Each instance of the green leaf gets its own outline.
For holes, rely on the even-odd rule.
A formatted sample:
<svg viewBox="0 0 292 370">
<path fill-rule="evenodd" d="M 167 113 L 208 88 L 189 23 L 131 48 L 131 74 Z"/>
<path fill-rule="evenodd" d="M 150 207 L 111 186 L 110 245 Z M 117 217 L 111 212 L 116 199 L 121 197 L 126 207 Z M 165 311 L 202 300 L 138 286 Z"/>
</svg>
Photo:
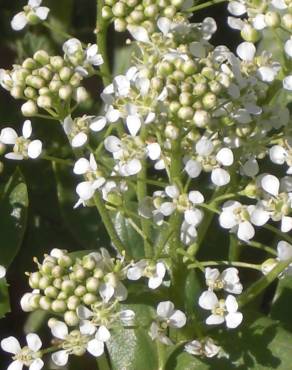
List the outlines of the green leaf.
<svg viewBox="0 0 292 370">
<path fill-rule="evenodd" d="M 74 237 L 77 242 L 83 247 L 87 249 L 97 249 L 97 247 L 104 246 L 108 239 L 103 225 L 98 212 L 95 207 L 81 207 L 74 209 L 74 205 L 77 201 L 78 197 L 75 191 L 76 183 L 76 179 L 71 174 L 67 167 L 55 164 L 54 168 L 57 186 L 57 193 L 62 217 L 65 225 Z"/>
<path fill-rule="evenodd" d="M 287 370 L 291 368 L 292 338 L 292 334 L 281 327 L 277 321 L 272 320 L 267 317 L 261 317 L 255 320 L 256 315 L 253 312 L 248 319 L 245 317 L 241 328 L 236 330 L 229 330 L 223 329 L 215 334 L 210 334 L 210 336 L 216 339 L 218 344 L 221 345 L 229 358 L 224 358 L 218 359 L 216 358 L 203 360 L 177 350 L 176 356 L 172 355 L 167 363 L 166 370 L 223 370 L 235 368 L 241 370 L 251 369 L 258 370 L 266 370 L 270 369 Z"/>
<path fill-rule="evenodd" d="M 8 286 L 5 279 L 1 279 L 0 282 L 0 319 L 4 317 L 6 314 L 6 313 L 10 312 L 10 301 L 9 297 Z"/>
<path fill-rule="evenodd" d="M 17 254 L 22 243 L 27 224 L 28 198 L 27 188 L 22 173 L 17 169 L 10 179 L 3 195 L 0 201 L 0 213 L 1 217 L 0 228 L 1 241 L 0 248 L 0 264 L 1 264 L 7 267 L 13 260 Z"/>
<path fill-rule="evenodd" d="M 112 367 L 113 370 L 119 370 L 123 369 L 132 370 L 145 370 L 156 369 L 158 368 L 157 353 L 155 342 L 153 342 L 148 334 L 148 328 L 138 327 L 140 328 L 119 328 L 112 332 L 111 340 L 107 342 L 107 346 L 110 356 Z M 151 307 L 144 305 L 127 305 L 127 308 L 131 308 L 135 311 L 139 325 L 148 325 L 151 320 Z"/>
<path fill-rule="evenodd" d="M 280 321 L 282 326 L 286 329 L 292 331 L 291 307 L 292 297 L 292 276 L 285 276 L 284 278 L 279 280 L 273 301 L 271 312 L 271 316 L 272 318 Z"/>
<path fill-rule="evenodd" d="M 131 55 L 133 51 L 133 47 L 131 46 L 125 46 L 127 47 L 123 47 L 115 49 L 114 59 L 113 74 L 115 76 L 120 74 L 124 74 L 131 64 Z"/>
<path fill-rule="evenodd" d="M 135 258 L 140 258 L 144 256 L 144 252 L 143 241 L 142 237 L 134 230 L 127 218 L 125 218 L 121 212 L 117 212 L 113 217 L 114 226 L 121 240 L 128 249 L 131 255 Z"/>
</svg>

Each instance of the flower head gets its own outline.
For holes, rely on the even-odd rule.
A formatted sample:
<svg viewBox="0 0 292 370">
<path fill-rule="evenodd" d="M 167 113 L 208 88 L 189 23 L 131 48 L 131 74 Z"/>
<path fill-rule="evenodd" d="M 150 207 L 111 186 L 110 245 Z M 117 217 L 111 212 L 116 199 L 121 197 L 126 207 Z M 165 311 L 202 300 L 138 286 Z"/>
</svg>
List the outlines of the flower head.
<svg viewBox="0 0 292 370">
<path fill-rule="evenodd" d="M 43 21 L 47 19 L 48 14 L 50 10 L 49 8 L 41 6 L 42 0 L 29 0 L 27 5 L 23 8 L 23 11 L 19 13 L 14 16 L 11 22 L 11 26 L 13 30 L 18 31 L 22 30 L 27 24 L 35 24 L 41 21 Z"/>
</svg>

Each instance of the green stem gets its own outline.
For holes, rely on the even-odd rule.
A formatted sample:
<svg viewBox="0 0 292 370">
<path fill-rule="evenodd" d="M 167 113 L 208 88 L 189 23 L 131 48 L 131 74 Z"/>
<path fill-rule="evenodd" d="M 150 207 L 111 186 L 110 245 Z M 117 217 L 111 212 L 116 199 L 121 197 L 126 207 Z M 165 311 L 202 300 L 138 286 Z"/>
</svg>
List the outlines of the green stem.
<svg viewBox="0 0 292 370">
<path fill-rule="evenodd" d="M 96 26 L 97 44 L 100 52 L 103 58 L 104 62 L 100 67 L 100 70 L 103 75 L 102 80 L 105 86 L 111 83 L 111 74 L 109 66 L 109 62 L 107 52 L 107 36 L 108 22 L 105 21 L 102 17 L 103 0 L 97 0 L 97 15 Z"/>
<path fill-rule="evenodd" d="M 185 11 L 189 12 L 194 12 L 208 7 L 222 3 L 228 1 L 226 0 L 211 0 L 206 2 L 205 2 L 196 6 L 190 8 Z"/>
<path fill-rule="evenodd" d="M 166 353 L 164 344 L 158 340 L 156 341 L 157 345 L 158 363 L 158 370 L 163 370 L 165 369 L 165 365 Z"/>
<path fill-rule="evenodd" d="M 64 31 L 60 29 L 55 27 L 56 26 L 51 26 L 49 22 L 45 21 L 43 21 L 42 24 L 43 25 L 47 28 L 53 33 L 57 34 L 61 36 L 65 39 L 69 39 L 73 38 L 73 36 Z"/>
<path fill-rule="evenodd" d="M 269 224 L 265 224 L 263 227 L 268 230 L 271 231 L 277 235 L 282 239 L 283 239 L 289 243 L 292 244 L 292 237 L 291 237 L 285 233 L 281 232 L 280 230 L 273 226 Z"/>
<path fill-rule="evenodd" d="M 271 284 L 274 280 L 278 278 L 279 274 L 280 274 L 292 263 L 292 259 L 290 259 L 286 261 L 278 262 L 277 264 L 267 275 L 262 277 L 258 281 L 251 285 L 248 289 L 243 292 L 239 299 L 239 306 L 241 307 L 245 305 L 255 298 L 257 296 Z"/>
<path fill-rule="evenodd" d="M 121 255 L 123 255 L 127 249 L 123 244 L 118 235 L 115 229 L 111 219 L 107 211 L 103 200 L 99 192 L 96 192 L 93 199 L 98 210 L 104 225 L 110 237 L 113 244 Z"/>
<path fill-rule="evenodd" d="M 73 164 L 72 160 L 68 159 L 63 159 L 52 156 L 46 155 L 44 155 L 40 158 L 42 159 L 57 163 L 69 166 L 72 166 Z"/>
<path fill-rule="evenodd" d="M 200 266 L 218 266 L 222 265 L 238 267 L 254 269 L 255 270 L 261 271 L 261 264 L 254 264 L 237 261 L 231 261 L 233 262 L 227 261 L 206 261 L 204 262 L 199 262 Z M 189 265 L 188 268 L 198 268 L 198 263 L 194 263 Z"/>
<path fill-rule="evenodd" d="M 264 245 L 261 243 L 254 241 L 250 241 L 246 244 L 240 246 L 250 246 L 267 252 L 275 256 L 277 256 L 277 252 L 272 248 Z"/>
<path fill-rule="evenodd" d="M 105 354 L 101 355 L 103 356 L 97 357 L 97 365 L 99 370 L 110 370 L 110 365 L 108 360 Z"/>
</svg>

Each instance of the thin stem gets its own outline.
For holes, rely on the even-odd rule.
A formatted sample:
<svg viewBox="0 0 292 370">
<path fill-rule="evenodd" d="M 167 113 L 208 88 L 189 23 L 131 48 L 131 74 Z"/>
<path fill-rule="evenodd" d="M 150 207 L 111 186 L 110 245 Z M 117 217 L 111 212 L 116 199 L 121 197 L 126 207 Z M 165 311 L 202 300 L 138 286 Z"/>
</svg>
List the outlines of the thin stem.
<svg viewBox="0 0 292 370">
<path fill-rule="evenodd" d="M 73 164 L 72 160 L 68 159 L 63 159 L 52 156 L 47 155 L 43 155 L 41 158 L 42 159 L 47 160 L 49 161 L 58 163 L 69 166 L 72 166 Z"/>
<path fill-rule="evenodd" d="M 47 21 L 43 21 L 42 24 L 43 25 L 48 29 L 54 33 L 58 34 L 64 38 L 65 39 L 69 39 L 73 38 L 73 36 L 64 31 L 60 29 L 55 27 L 56 26 L 51 26 Z"/>
<path fill-rule="evenodd" d="M 282 239 L 283 239 L 289 243 L 292 244 L 292 237 L 280 231 L 280 230 L 273 226 L 269 224 L 265 224 L 263 227 L 268 230 L 274 233 L 280 237 Z"/>
<path fill-rule="evenodd" d="M 257 296 L 264 290 L 276 279 L 277 279 L 280 274 L 292 263 L 292 259 L 289 259 L 289 260 L 278 262 L 276 266 L 265 276 L 264 276 L 257 281 L 253 284 L 246 290 L 243 292 L 239 299 L 239 306 L 241 307 L 245 305 L 255 298 Z"/>
<path fill-rule="evenodd" d="M 102 354 L 104 355 L 98 357 L 97 360 L 97 365 L 99 370 L 110 370 L 110 365 L 108 360 L 105 354 Z"/>
<path fill-rule="evenodd" d="M 237 267 L 248 268 L 256 270 L 261 271 L 261 264 L 254 264 L 237 261 L 232 261 L 232 262 L 222 260 L 224 261 L 209 261 L 195 263 L 188 266 L 188 268 L 196 268 L 198 267 L 198 263 L 201 265 L 199 266 L 217 266 L 224 265 Z"/>
<path fill-rule="evenodd" d="M 146 235 L 144 234 L 143 230 L 141 230 L 137 224 L 130 218 L 127 218 L 127 220 L 128 220 L 130 224 L 133 228 L 143 239 L 145 243 L 150 244 L 150 242 Z M 146 258 L 150 258 L 152 256 L 147 256 L 146 254 Z"/>
<path fill-rule="evenodd" d="M 97 44 L 100 52 L 103 58 L 104 63 L 100 66 L 100 70 L 102 74 L 102 80 L 105 86 L 111 83 L 111 75 L 109 66 L 109 62 L 107 52 L 107 34 L 108 22 L 105 21 L 102 17 L 103 0 L 97 0 L 97 11 L 96 30 Z"/>
<path fill-rule="evenodd" d="M 165 368 L 165 360 L 166 356 L 165 345 L 158 340 L 156 340 L 157 345 L 158 363 L 158 370 L 164 370 Z"/>
<path fill-rule="evenodd" d="M 211 0 L 206 2 L 205 2 L 196 6 L 190 8 L 185 11 L 187 12 L 194 12 L 208 7 L 222 3 L 228 1 L 226 0 Z"/>
<path fill-rule="evenodd" d="M 247 244 L 241 245 L 242 247 L 247 246 L 253 247 L 267 252 L 275 256 L 277 256 L 277 252 L 274 249 L 263 244 L 255 241 L 249 241 Z"/>
</svg>

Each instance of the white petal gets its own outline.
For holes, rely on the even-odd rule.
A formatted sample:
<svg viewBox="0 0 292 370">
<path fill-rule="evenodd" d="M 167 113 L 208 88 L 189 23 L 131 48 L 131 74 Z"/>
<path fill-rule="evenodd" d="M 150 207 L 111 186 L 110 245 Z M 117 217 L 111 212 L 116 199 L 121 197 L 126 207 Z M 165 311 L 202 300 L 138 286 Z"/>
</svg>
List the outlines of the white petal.
<svg viewBox="0 0 292 370">
<path fill-rule="evenodd" d="M 230 295 L 228 295 L 225 301 L 225 305 L 228 312 L 228 313 L 232 313 L 236 312 L 238 308 L 238 304 L 236 298 L 234 296 Z"/>
<path fill-rule="evenodd" d="M 9 353 L 16 354 L 20 352 L 21 350 L 20 344 L 19 344 L 18 340 L 14 337 L 11 336 L 6 338 L 1 341 L 1 347 L 4 351 Z"/>
<path fill-rule="evenodd" d="M 126 174 L 130 176 L 134 175 L 140 172 L 142 168 L 142 165 L 139 159 L 133 159 L 126 163 L 125 168 Z"/>
<path fill-rule="evenodd" d="M 241 324 L 243 317 L 242 313 L 238 312 L 234 312 L 236 313 L 232 313 L 228 314 L 225 316 L 226 324 L 228 328 L 235 328 Z"/>
<path fill-rule="evenodd" d="M 270 148 L 269 153 L 270 158 L 273 163 L 281 165 L 284 164 L 287 157 L 287 153 L 285 149 L 282 146 L 278 145 L 274 145 L 274 146 Z"/>
<path fill-rule="evenodd" d="M 255 208 L 255 209 L 251 214 L 251 221 L 254 225 L 259 226 L 261 226 L 267 223 L 270 217 L 269 212 L 268 212 L 263 209 L 259 208 Z"/>
<path fill-rule="evenodd" d="M 135 312 L 131 310 L 123 310 L 119 312 L 120 318 L 121 321 L 123 325 L 128 326 L 133 324 L 133 320 L 135 319 Z"/>
<path fill-rule="evenodd" d="M 228 5 L 228 11 L 232 14 L 236 16 L 240 16 L 246 13 L 246 8 L 244 4 L 238 1 L 230 1 Z"/>
<path fill-rule="evenodd" d="M 292 228 L 292 217 L 284 216 L 283 215 L 281 222 L 281 231 L 284 232 L 289 232 Z"/>
<path fill-rule="evenodd" d="M 6 274 L 6 268 L 4 266 L 0 265 L 0 279 L 4 278 Z"/>
<path fill-rule="evenodd" d="M 66 350 L 63 350 L 56 352 L 52 354 L 52 359 L 54 363 L 58 366 L 65 366 L 67 364 L 69 356 Z"/>
<path fill-rule="evenodd" d="M 286 77 L 283 80 L 283 87 L 287 90 L 291 91 L 292 89 L 292 75 L 290 75 Z"/>
<path fill-rule="evenodd" d="M 134 39 L 140 42 L 142 42 L 146 43 L 150 42 L 149 38 L 148 33 L 145 28 L 144 28 L 140 26 L 129 25 L 127 28 L 128 28 L 128 30 Z"/>
<path fill-rule="evenodd" d="M 46 20 L 50 11 L 51 10 L 47 7 L 40 7 L 35 10 L 37 11 L 35 11 L 37 16 L 42 20 Z"/>
<path fill-rule="evenodd" d="M 212 171 L 211 175 L 211 179 L 214 184 L 218 186 L 224 186 L 230 182 L 230 177 L 229 173 L 225 170 L 221 168 L 216 168 Z"/>
<path fill-rule="evenodd" d="M 278 72 L 278 71 L 271 67 L 264 66 L 259 68 L 258 68 L 257 72 L 261 80 L 265 82 L 270 82 L 274 81 L 275 78 Z"/>
<path fill-rule="evenodd" d="M 238 46 L 236 51 L 238 56 L 244 61 L 252 61 L 255 55 L 256 51 L 255 45 L 249 42 L 243 42 Z"/>
<path fill-rule="evenodd" d="M 13 18 L 11 22 L 11 26 L 13 30 L 18 31 L 22 30 L 27 24 L 27 20 L 26 16 L 24 12 L 19 12 L 21 13 L 16 14 Z"/>
<path fill-rule="evenodd" d="M 161 152 L 161 148 L 159 144 L 157 143 L 150 143 L 152 144 L 148 144 L 147 147 L 148 155 L 151 160 L 156 160 L 160 158 Z"/>
<path fill-rule="evenodd" d="M 29 370 L 39 370 L 43 368 L 44 364 L 44 362 L 39 358 L 37 359 L 35 359 L 31 365 L 30 364 Z"/>
<path fill-rule="evenodd" d="M 283 261 L 288 260 L 292 258 L 292 245 L 291 245 L 285 241 L 280 241 L 277 246 L 278 259 L 279 257 L 280 261 Z"/>
<path fill-rule="evenodd" d="M 132 136 L 136 136 L 136 135 L 139 131 L 141 127 L 141 121 L 139 116 L 135 115 L 129 115 L 126 120 L 127 127 L 129 131 Z"/>
<path fill-rule="evenodd" d="M 255 234 L 255 231 L 251 223 L 247 221 L 240 223 L 239 225 L 237 234 L 239 239 L 245 241 L 249 240 L 253 238 Z"/>
<path fill-rule="evenodd" d="M 60 321 L 57 321 L 51 328 L 52 333 L 56 338 L 61 339 L 65 339 L 68 334 L 68 328 L 66 324 Z"/>
<path fill-rule="evenodd" d="M 0 141 L 1 142 L 5 144 L 12 145 L 14 145 L 18 137 L 18 136 L 15 130 L 11 128 L 8 127 L 1 130 Z"/>
<path fill-rule="evenodd" d="M 253 20 L 253 25 L 256 30 L 262 30 L 267 27 L 265 20 L 265 15 L 263 14 L 257 14 Z"/>
<path fill-rule="evenodd" d="M 101 116 L 98 116 L 91 120 L 90 129 L 95 132 L 99 132 L 100 131 L 105 127 L 107 122 L 105 117 Z"/>
<path fill-rule="evenodd" d="M 163 280 L 162 279 L 162 278 L 158 276 L 153 276 L 155 277 L 150 277 L 148 281 L 148 286 L 149 288 L 154 290 L 155 289 L 156 289 L 161 285 Z"/>
<path fill-rule="evenodd" d="M 201 192 L 197 191 L 190 191 L 190 192 L 188 196 L 189 200 L 194 204 L 202 204 L 204 201 L 204 197 Z"/>
<path fill-rule="evenodd" d="M 110 106 L 106 113 L 106 118 L 110 123 L 114 123 L 118 121 L 120 117 L 120 113 L 119 110 L 115 109 L 111 106 Z"/>
<path fill-rule="evenodd" d="M 214 148 L 212 141 L 209 140 L 209 139 L 202 137 L 196 144 L 196 151 L 199 155 L 206 156 L 210 155 L 212 152 Z"/>
<path fill-rule="evenodd" d="M 167 35 L 171 29 L 172 23 L 168 18 L 164 17 L 160 17 L 157 22 L 157 25 L 160 31 L 165 35 Z"/>
<path fill-rule="evenodd" d="M 36 8 L 40 6 L 42 2 L 42 0 L 29 0 L 28 3 L 29 6 L 33 8 Z"/>
<path fill-rule="evenodd" d="M 86 320 L 92 317 L 93 316 L 93 312 L 88 309 L 87 307 L 83 306 L 79 306 L 77 309 L 77 313 L 78 317 L 84 320 Z"/>
<path fill-rule="evenodd" d="M 271 3 L 275 8 L 282 10 L 287 9 L 287 5 L 285 1 L 286 0 L 272 0 Z"/>
<path fill-rule="evenodd" d="M 177 199 L 178 198 L 180 193 L 179 194 L 179 190 L 177 186 L 175 185 L 169 185 L 171 186 L 166 186 L 165 191 L 168 196 L 173 199 Z"/>
<path fill-rule="evenodd" d="M 127 272 L 127 278 L 130 280 L 139 280 L 142 276 L 143 269 L 142 271 L 141 268 L 140 268 L 136 266 L 135 267 L 129 268 Z"/>
<path fill-rule="evenodd" d="M 206 324 L 209 325 L 218 325 L 224 322 L 224 317 L 219 315 L 215 315 L 213 314 L 209 316 L 206 320 Z"/>
<path fill-rule="evenodd" d="M 261 185 L 264 190 L 270 194 L 277 196 L 279 192 L 280 184 L 278 178 L 272 175 L 266 175 L 262 177 L 261 181 Z"/>
<path fill-rule="evenodd" d="M 207 310 L 212 310 L 218 303 L 218 299 L 215 293 L 211 291 L 205 291 L 200 295 L 199 300 L 199 306 Z"/>
<path fill-rule="evenodd" d="M 23 160 L 24 158 L 22 154 L 19 154 L 13 152 L 5 154 L 5 158 L 13 160 Z"/>
<path fill-rule="evenodd" d="M 22 370 L 23 368 L 23 363 L 21 361 L 17 360 L 15 361 L 14 361 L 8 366 L 7 370 Z"/>
<path fill-rule="evenodd" d="M 95 336 L 96 339 L 100 341 L 105 342 L 109 340 L 111 336 L 111 335 L 108 329 L 103 325 L 101 326 L 100 326 Z"/>
<path fill-rule="evenodd" d="M 234 160 L 233 152 L 228 148 L 223 148 L 217 153 L 216 158 L 216 160 L 221 164 L 225 166 L 230 166 L 233 164 Z"/>
<path fill-rule="evenodd" d="M 42 343 L 38 335 L 33 333 L 31 333 L 27 335 L 26 338 L 28 346 L 31 350 L 35 352 L 39 351 L 42 346 Z"/>
<path fill-rule="evenodd" d="M 176 207 L 174 203 L 170 202 L 165 202 L 160 206 L 159 210 L 163 215 L 167 217 L 169 216 L 175 211 Z"/>
<path fill-rule="evenodd" d="M 119 301 L 123 301 L 127 299 L 128 293 L 127 289 L 122 282 L 118 282 L 116 286 L 114 294 L 115 298 Z"/>
<path fill-rule="evenodd" d="M 164 302 L 160 302 L 157 307 L 157 312 L 158 316 L 164 319 L 166 319 L 170 317 L 174 312 L 174 304 L 170 301 L 162 301 Z"/>
<path fill-rule="evenodd" d="M 197 209 L 194 209 L 190 210 L 186 210 L 184 213 L 184 218 L 186 222 L 190 225 L 196 226 L 200 224 L 203 218 L 203 213 L 201 210 Z"/>
<path fill-rule="evenodd" d="M 26 120 L 23 125 L 22 131 L 23 137 L 27 139 L 31 136 L 32 132 L 32 127 L 31 122 L 30 120 Z"/>
<path fill-rule="evenodd" d="M 104 344 L 103 342 L 96 339 L 92 339 L 92 340 L 88 342 L 87 347 L 87 351 L 95 357 L 97 357 L 101 356 L 104 352 Z"/>
<path fill-rule="evenodd" d="M 35 159 L 39 157 L 42 151 L 42 142 L 39 140 L 33 140 L 28 146 L 28 156 L 33 159 Z"/>
<path fill-rule="evenodd" d="M 102 298 L 105 302 L 107 302 L 113 297 L 114 293 L 115 292 L 113 287 L 111 285 L 107 284 L 102 284 L 99 289 L 99 292 Z"/>
<path fill-rule="evenodd" d="M 284 48 L 287 55 L 291 58 L 292 56 L 292 40 L 290 37 L 290 39 L 286 41 Z"/>
<path fill-rule="evenodd" d="M 82 335 L 91 335 L 95 334 L 97 328 L 96 327 L 93 323 L 87 320 L 82 320 L 80 324 L 79 329 Z"/>
<path fill-rule="evenodd" d="M 72 140 L 72 147 L 80 147 L 84 145 L 87 141 L 88 137 L 87 136 L 84 132 L 81 132 L 79 133 L 75 136 L 74 137 Z"/>
<path fill-rule="evenodd" d="M 84 174 L 89 171 L 90 171 L 90 165 L 89 161 L 85 158 L 80 158 L 75 164 L 73 170 L 74 173 L 78 175 L 80 175 Z"/>
<path fill-rule="evenodd" d="M 108 136 L 104 141 L 104 143 L 106 150 L 113 153 L 119 151 L 121 148 L 121 140 L 118 138 L 114 136 Z"/>
<path fill-rule="evenodd" d="M 243 171 L 246 176 L 252 177 L 256 176 L 259 171 L 259 168 L 257 160 L 255 158 L 251 158 L 246 162 L 245 163 L 242 168 Z"/>
<path fill-rule="evenodd" d="M 226 229 L 230 229 L 237 225 L 237 224 L 236 220 L 232 211 L 224 211 L 220 214 L 219 219 L 220 226 Z"/>
<path fill-rule="evenodd" d="M 79 183 L 76 188 L 76 191 L 80 198 L 84 201 L 86 201 L 92 198 L 95 192 L 95 190 L 91 182 L 87 181 L 81 183 Z"/>
<path fill-rule="evenodd" d="M 170 319 L 170 324 L 168 324 L 172 327 L 179 328 L 183 327 L 186 323 L 186 316 L 182 311 L 178 310 L 177 310 L 170 316 L 169 321 Z"/>
<path fill-rule="evenodd" d="M 202 170 L 202 166 L 201 165 L 198 161 L 194 160 L 190 159 L 192 160 L 188 160 L 185 166 L 185 170 L 189 176 L 189 177 L 194 178 L 198 177 L 200 174 Z"/>
<path fill-rule="evenodd" d="M 244 24 L 244 23 L 241 19 L 233 17 L 228 17 L 227 20 L 228 25 L 233 29 L 240 30 L 243 28 Z"/>
</svg>

